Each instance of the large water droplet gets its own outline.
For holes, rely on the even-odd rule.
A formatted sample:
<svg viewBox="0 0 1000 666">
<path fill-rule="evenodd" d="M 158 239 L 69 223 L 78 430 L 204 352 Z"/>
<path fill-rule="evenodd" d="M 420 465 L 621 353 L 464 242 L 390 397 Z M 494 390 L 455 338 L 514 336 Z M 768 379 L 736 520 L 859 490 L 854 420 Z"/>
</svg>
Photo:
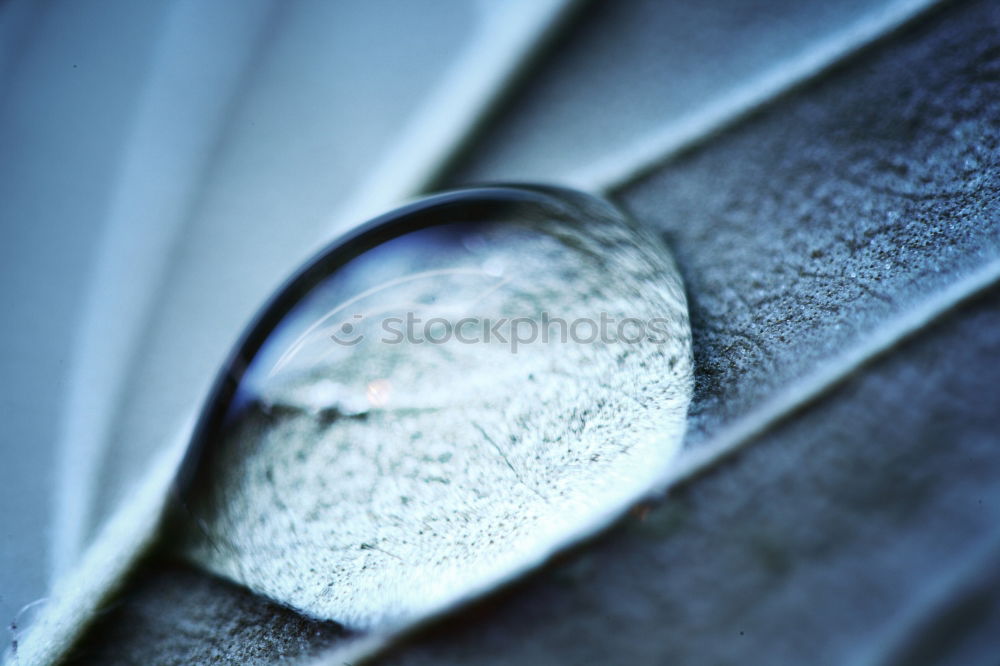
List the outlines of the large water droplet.
<svg viewBox="0 0 1000 666">
<path fill-rule="evenodd" d="M 666 249 L 609 205 L 589 197 L 558 191 L 488 188 L 445 195 L 387 217 L 314 261 L 270 304 L 242 344 L 203 419 L 180 486 L 187 513 L 195 523 L 179 548 L 201 566 L 312 615 L 359 627 L 380 626 L 432 612 L 511 577 L 613 517 L 662 475 L 679 445 L 691 389 L 690 333 L 681 281 Z"/>
</svg>

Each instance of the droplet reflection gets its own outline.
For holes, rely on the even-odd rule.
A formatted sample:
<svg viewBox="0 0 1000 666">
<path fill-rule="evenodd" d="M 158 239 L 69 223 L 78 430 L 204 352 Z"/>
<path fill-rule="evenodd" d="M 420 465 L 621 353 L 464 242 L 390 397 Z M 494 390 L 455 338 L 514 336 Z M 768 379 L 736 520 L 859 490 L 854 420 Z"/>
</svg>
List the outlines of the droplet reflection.
<svg viewBox="0 0 1000 666">
<path fill-rule="evenodd" d="M 691 388 L 690 334 L 681 282 L 666 250 L 607 205 L 587 198 L 547 193 L 515 205 L 480 208 L 475 217 L 456 221 L 454 211 L 442 211 L 440 223 L 395 235 L 353 257 L 303 291 L 259 346 L 208 433 L 184 491 L 187 510 L 197 528 L 186 530 L 183 552 L 202 566 L 312 615 L 364 628 L 394 622 L 434 610 L 518 572 L 619 511 L 662 474 L 679 444 Z"/>
</svg>

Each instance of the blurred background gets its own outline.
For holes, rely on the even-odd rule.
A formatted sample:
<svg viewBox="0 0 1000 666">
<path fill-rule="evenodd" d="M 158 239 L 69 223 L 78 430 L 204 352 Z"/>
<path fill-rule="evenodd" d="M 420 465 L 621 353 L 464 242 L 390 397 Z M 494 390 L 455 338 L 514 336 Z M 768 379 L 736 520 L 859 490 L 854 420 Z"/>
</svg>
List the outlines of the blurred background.
<svg viewBox="0 0 1000 666">
<path fill-rule="evenodd" d="M 687 3 L 640 0 L 393 1 L 163 0 L 8 0 L 0 5 L 0 282 L 5 313 L 0 342 L 2 442 L 0 448 L 0 618 L 45 595 L 49 580 L 70 568 L 108 513 L 193 417 L 216 370 L 252 313 L 287 274 L 336 233 L 395 203 L 437 186 L 478 181 L 534 180 L 609 191 L 674 242 L 691 294 L 699 377 L 690 444 L 695 445 L 775 391 L 934 293 L 997 258 L 997 10 L 987 2 L 734 0 Z M 917 425 L 879 436 L 879 441 L 913 442 Z M 969 534 L 985 533 L 989 511 L 969 523 Z M 934 578 L 908 555 L 914 580 Z M 996 422 L 980 414 L 979 440 Z M 786 256 L 815 260 L 803 268 Z"/>
</svg>

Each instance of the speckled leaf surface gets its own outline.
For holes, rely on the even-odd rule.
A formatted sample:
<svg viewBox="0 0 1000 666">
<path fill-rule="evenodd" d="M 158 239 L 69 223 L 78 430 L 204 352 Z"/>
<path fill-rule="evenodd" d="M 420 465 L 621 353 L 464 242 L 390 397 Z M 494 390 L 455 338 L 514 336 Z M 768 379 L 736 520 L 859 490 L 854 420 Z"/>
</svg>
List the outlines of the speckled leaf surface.
<svg viewBox="0 0 1000 666">
<path fill-rule="evenodd" d="M 983 596 L 1000 564 L 1000 446 L 996 432 L 1000 305 L 995 291 L 954 308 L 746 446 L 742 452 L 500 596 L 408 639 L 383 656 L 388 663 L 991 663 L 990 637 L 999 633 L 996 594 Z M 696 390 L 687 445 L 695 450 L 774 395 L 1000 255 L 1000 13 L 991 2 L 949 4 L 741 123 L 615 194 L 624 205 L 671 243 L 688 289 L 695 349 Z M 160 640 L 134 635 L 154 661 L 168 661 L 182 646 L 166 631 Z M 257 621 L 256 611 L 220 601 L 240 591 L 221 587 L 215 612 Z M 126 595 L 154 607 L 162 593 L 140 585 Z M 104 627 L 91 636 L 92 643 L 131 640 Z M 161 564 L 149 563 L 142 575 L 182 579 Z M 123 624 L 133 621 L 128 613 L 113 611 Z M 464 181 L 460 164 L 450 181 Z M 325 635 L 316 644 L 337 644 Z"/>
<path fill-rule="evenodd" d="M 130 584 L 131 593 L 106 613 L 74 653 L 71 663 L 147 663 L 181 665 L 201 663 L 242 664 L 294 663 L 318 652 L 322 647 L 348 635 L 337 623 L 309 620 L 284 607 L 263 601 L 258 596 L 184 565 L 162 564 L 155 569 L 142 572 Z"/>
<path fill-rule="evenodd" d="M 689 443 L 701 442 L 725 423 L 744 414 L 783 385 L 873 334 L 887 320 L 912 308 L 1000 254 L 1000 132 L 996 129 L 1000 111 L 1000 11 L 984 5 L 940 12 L 883 47 L 861 57 L 825 80 L 771 107 L 740 129 L 718 137 L 710 146 L 681 157 L 651 177 L 619 193 L 621 198 L 639 219 L 661 230 L 676 251 L 691 296 L 699 368 L 699 396 L 690 421 Z"/>
</svg>

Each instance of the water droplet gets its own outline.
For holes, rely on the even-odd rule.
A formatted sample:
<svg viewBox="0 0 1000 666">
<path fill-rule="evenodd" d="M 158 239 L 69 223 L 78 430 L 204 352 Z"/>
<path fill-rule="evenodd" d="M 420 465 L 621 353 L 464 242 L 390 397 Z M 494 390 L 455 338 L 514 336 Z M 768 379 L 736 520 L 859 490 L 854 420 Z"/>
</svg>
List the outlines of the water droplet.
<svg viewBox="0 0 1000 666">
<path fill-rule="evenodd" d="M 189 522 L 178 548 L 202 567 L 307 613 L 357 627 L 382 626 L 432 612 L 512 577 L 617 515 L 661 477 L 680 443 L 691 389 L 690 333 L 681 282 L 667 250 L 605 202 L 562 191 L 487 188 L 442 195 L 385 217 L 309 264 L 264 311 L 240 346 L 205 413 L 179 484 Z"/>
</svg>

